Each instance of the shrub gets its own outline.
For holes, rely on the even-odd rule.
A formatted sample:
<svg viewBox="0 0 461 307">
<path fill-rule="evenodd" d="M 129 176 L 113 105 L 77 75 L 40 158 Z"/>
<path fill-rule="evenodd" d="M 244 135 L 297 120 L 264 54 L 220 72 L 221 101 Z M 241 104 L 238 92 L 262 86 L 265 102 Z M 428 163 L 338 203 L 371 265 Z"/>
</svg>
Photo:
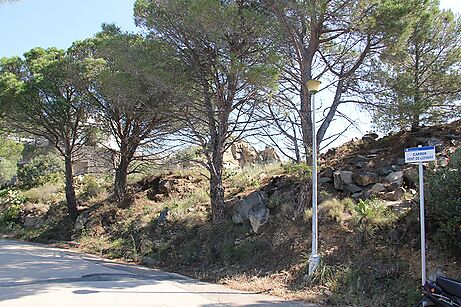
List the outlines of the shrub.
<svg viewBox="0 0 461 307">
<path fill-rule="evenodd" d="M 354 201 L 350 198 L 346 198 L 341 200 L 335 198 L 331 198 L 321 203 L 319 207 L 319 213 L 324 214 L 332 220 L 341 223 L 348 217 L 344 214 L 346 213 L 350 216 L 354 209 L 355 205 Z"/>
<path fill-rule="evenodd" d="M 288 163 L 283 165 L 283 169 L 287 174 L 292 175 L 303 181 L 306 180 L 310 180 L 312 175 L 312 170 L 310 166 L 305 163 Z"/>
<path fill-rule="evenodd" d="M 5 224 L 18 223 L 21 218 L 23 206 L 25 199 L 20 195 L 19 191 L 13 190 L 8 190 L 0 193 L 0 223 Z"/>
<path fill-rule="evenodd" d="M 96 177 L 89 175 L 84 175 L 86 176 L 81 176 L 80 175 L 78 185 L 79 183 L 79 189 L 83 195 L 85 197 L 89 198 L 94 197 L 105 192 L 106 190 L 98 180 Z"/>
<path fill-rule="evenodd" d="M 45 184 L 28 190 L 23 192 L 22 194 L 29 202 L 34 203 L 40 203 L 45 204 L 54 203 L 60 201 L 63 197 L 63 186 L 53 183 L 47 183 Z"/>
<path fill-rule="evenodd" d="M 63 179 L 63 161 L 55 155 L 51 154 L 46 155 L 40 155 L 35 157 L 28 163 L 18 170 L 18 180 L 21 186 L 25 188 L 31 188 L 46 184 L 47 183 L 56 183 Z"/>
<path fill-rule="evenodd" d="M 375 227 L 381 227 L 386 226 L 396 221 L 397 215 L 386 203 L 386 202 L 379 199 L 372 199 L 370 200 L 359 200 L 359 201 L 354 208 L 358 218 L 358 223 L 364 224 L 371 227 L 370 231 Z"/>
<path fill-rule="evenodd" d="M 447 168 L 440 168 L 435 171 L 431 171 L 427 172 L 426 180 L 427 188 L 427 216 L 429 223 L 433 225 L 432 229 L 436 229 L 434 239 L 442 245 L 449 249 L 457 250 L 461 250 L 461 162 L 461 147 L 451 157 Z"/>
</svg>

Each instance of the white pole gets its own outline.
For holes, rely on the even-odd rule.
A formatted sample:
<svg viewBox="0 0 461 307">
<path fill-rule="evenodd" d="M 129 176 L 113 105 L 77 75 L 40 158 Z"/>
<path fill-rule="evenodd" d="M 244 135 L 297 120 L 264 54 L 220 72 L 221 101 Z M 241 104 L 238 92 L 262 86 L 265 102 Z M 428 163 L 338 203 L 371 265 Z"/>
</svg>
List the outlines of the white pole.
<svg viewBox="0 0 461 307">
<path fill-rule="evenodd" d="M 320 261 L 320 257 L 318 254 L 318 234 L 317 211 L 317 151 L 316 132 L 315 109 L 315 93 L 312 96 L 312 251 L 309 263 L 309 276 L 311 276 L 316 270 L 319 265 Z"/>
<path fill-rule="evenodd" d="M 423 167 L 423 163 L 419 161 L 419 180 L 420 202 L 420 216 L 421 238 L 421 263 L 422 267 L 421 268 L 422 272 L 421 279 L 422 285 L 424 286 L 426 282 L 426 257 L 425 253 L 426 249 L 425 238 L 425 225 L 424 202 L 424 186 Z"/>
</svg>

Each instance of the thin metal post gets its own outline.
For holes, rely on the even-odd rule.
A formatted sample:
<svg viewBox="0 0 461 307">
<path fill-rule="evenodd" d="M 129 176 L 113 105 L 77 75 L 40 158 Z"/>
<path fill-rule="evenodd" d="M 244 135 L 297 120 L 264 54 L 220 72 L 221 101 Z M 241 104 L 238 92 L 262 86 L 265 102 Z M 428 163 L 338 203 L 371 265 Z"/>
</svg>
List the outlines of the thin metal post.
<svg viewBox="0 0 461 307">
<path fill-rule="evenodd" d="M 317 210 L 317 148 L 316 131 L 315 108 L 315 94 L 312 94 L 312 251 L 309 263 L 309 277 L 315 272 L 318 267 L 320 263 L 320 257 L 318 254 L 318 233 Z"/>
<path fill-rule="evenodd" d="M 426 282 L 426 258 L 425 251 L 426 253 L 425 234 L 425 224 L 424 201 L 424 186 L 423 167 L 423 163 L 419 161 L 419 181 L 420 203 L 420 216 L 421 238 L 421 268 L 422 272 L 421 279 L 422 285 L 424 286 Z"/>
</svg>

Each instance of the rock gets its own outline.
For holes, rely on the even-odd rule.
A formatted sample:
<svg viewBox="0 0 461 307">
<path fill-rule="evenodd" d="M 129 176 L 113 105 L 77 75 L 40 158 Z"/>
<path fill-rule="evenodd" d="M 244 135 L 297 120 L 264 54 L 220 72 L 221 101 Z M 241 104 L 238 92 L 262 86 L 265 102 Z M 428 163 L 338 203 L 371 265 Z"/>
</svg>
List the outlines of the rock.
<svg viewBox="0 0 461 307">
<path fill-rule="evenodd" d="M 275 148 L 266 145 L 265 149 L 259 152 L 259 156 L 261 161 L 264 163 L 268 163 L 279 162 L 280 160 L 280 158 L 275 149 Z"/>
<path fill-rule="evenodd" d="M 381 168 L 376 172 L 381 176 L 386 176 L 393 172 L 392 168 L 390 166 L 386 166 Z"/>
<path fill-rule="evenodd" d="M 357 168 L 366 168 L 368 164 L 368 162 L 366 161 L 357 161 L 355 165 L 356 165 Z"/>
<path fill-rule="evenodd" d="M 397 160 L 397 164 L 401 166 L 405 165 L 406 163 L 405 162 L 405 158 L 398 158 Z"/>
<path fill-rule="evenodd" d="M 263 225 L 269 220 L 269 210 L 264 203 L 260 202 L 260 203 L 253 205 L 249 213 L 248 219 L 249 219 L 252 228 L 255 233 L 259 233 L 258 232 Z"/>
<path fill-rule="evenodd" d="M 401 185 L 399 182 L 392 182 L 392 183 L 388 185 L 388 189 L 389 191 L 393 191 L 402 186 Z"/>
<path fill-rule="evenodd" d="M 241 200 L 234 206 L 232 220 L 236 223 L 242 223 L 250 217 L 251 213 L 253 207 L 257 207 L 261 204 L 266 208 L 267 199 L 265 193 L 260 191 L 254 191 Z"/>
<path fill-rule="evenodd" d="M 362 191 L 363 189 L 363 188 L 354 184 L 348 184 L 347 183 L 345 191 L 346 190 L 352 193 L 356 193 Z"/>
<path fill-rule="evenodd" d="M 395 182 L 399 184 L 400 185 L 402 185 L 403 181 L 403 171 L 396 171 L 398 172 L 393 172 L 389 174 L 385 177 L 385 180 L 390 183 L 394 183 Z"/>
<path fill-rule="evenodd" d="M 402 169 L 401 166 L 397 165 L 391 165 L 391 168 L 393 172 L 400 171 Z"/>
<path fill-rule="evenodd" d="M 443 146 L 444 142 L 439 139 L 435 138 L 431 138 L 427 140 L 427 145 L 430 146 Z"/>
<path fill-rule="evenodd" d="M 158 190 L 159 193 L 162 194 L 168 195 L 171 193 L 173 186 L 173 184 L 171 180 L 165 180 L 163 179 L 159 181 Z"/>
<path fill-rule="evenodd" d="M 249 164 L 253 164 L 257 162 L 259 162 L 259 154 L 257 150 L 252 146 L 248 143 L 244 141 L 239 141 L 234 143 L 230 146 L 230 150 L 234 159 L 234 160 L 238 161 L 239 166 L 242 167 Z"/>
<path fill-rule="evenodd" d="M 160 262 L 156 259 L 150 257 L 146 257 L 145 256 L 141 257 L 141 264 L 145 265 L 149 267 L 154 267 L 158 265 L 159 263 Z"/>
<path fill-rule="evenodd" d="M 333 178 L 334 171 L 333 168 L 329 167 L 325 168 L 320 174 L 321 177 L 324 177 Z"/>
<path fill-rule="evenodd" d="M 89 211 L 85 211 L 79 215 L 76 220 L 74 228 L 75 232 L 79 232 L 83 230 L 88 222 L 90 217 L 89 218 L 90 213 Z"/>
<path fill-rule="evenodd" d="M 44 223 L 44 221 L 42 217 L 38 216 L 27 216 L 24 218 L 24 222 L 23 226 L 26 228 L 34 228 L 38 227 Z"/>
<path fill-rule="evenodd" d="M 405 196 L 406 191 L 404 188 L 400 187 L 397 190 L 384 194 L 383 198 L 386 200 L 391 201 L 397 201 L 401 199 Z"/>
<path fill-rule="evenodd" d="M 367 133 L 369 134 L 365 134 L 362 138 L 362 141 L 367 142 L 372 142 L 377 141 L 375 140 L 379 137 L 378 136 L 376 133 Z"/>
<path fill-rule="evenodd" d="M 379 181 L 379 177 L 377 174 L 370 172 L 364 172 L 366 173 L 359 174 L 355 176 L 355 183 L 361 186 L 367 186 L 371 184 L 377 183 Z"/>
<path fill-rule="evenodd" d="M 333 175 L 334 179 L 334 185 L 335 189 L 340 190 L 345 190 L 346 185 L 351 184 L 353 184 L 353 175 L 354 173 L 350 171 L 337 171 L 336 173 L 335 171 Z"/>
<path fill-rule="evenodd" d="M 167 207 L 166 206 L 160 213 L 158 218 L 157 219 L 156 223 L 159 225 L 163 225 L 167 223 L 168 216 L 169 212 L 169 208 Z"/>
<path fill-rule="evenodd" d="M 386 186 L 385 188 L 384 184 L 380 183 L 376 183 L 372 186 L 371 191 L 374 195 L 375 194 L 382 192 L 386 190 Z"/>
<path fill-rule="evenodd" d="M 331 182 L 333 181 L 333 179 L 329 177 L 321 177 L 318 179 L 318 183 L 321 184 Z"/>
</svg>

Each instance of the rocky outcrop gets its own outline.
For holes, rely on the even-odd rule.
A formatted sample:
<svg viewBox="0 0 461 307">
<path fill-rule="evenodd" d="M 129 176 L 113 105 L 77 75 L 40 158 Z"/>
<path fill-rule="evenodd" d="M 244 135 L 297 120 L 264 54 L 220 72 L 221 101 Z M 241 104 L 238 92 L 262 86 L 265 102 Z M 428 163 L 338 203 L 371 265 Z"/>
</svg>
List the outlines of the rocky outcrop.
<svg viewBox="0 0 461 307">
<path fill-rule="evenodd" d="M 223 161 L 224 167 L 229 168 L 236 168 L 259 163 L 273 163 L 281 160 L 274 147 L 266 146 L 264 150 L 260 151 L 256 149 L 251 145 L 244 141 L 239 141 L 233 143 L 230 147 L 224 154 Z"/>
<path fill-rule="evenodd" d="M 244 198 L 239 201 L 234 207 L 233 212 L 232 219 L 234 223 L 243 223 L 248 220 L 254 232 L 257 233 L 264 224 L 268 221 L 269 217 L 269 210 L 267 207 L 267 197 L 265 193 L 261 191 L 254 191 Z"/>
</svg>

